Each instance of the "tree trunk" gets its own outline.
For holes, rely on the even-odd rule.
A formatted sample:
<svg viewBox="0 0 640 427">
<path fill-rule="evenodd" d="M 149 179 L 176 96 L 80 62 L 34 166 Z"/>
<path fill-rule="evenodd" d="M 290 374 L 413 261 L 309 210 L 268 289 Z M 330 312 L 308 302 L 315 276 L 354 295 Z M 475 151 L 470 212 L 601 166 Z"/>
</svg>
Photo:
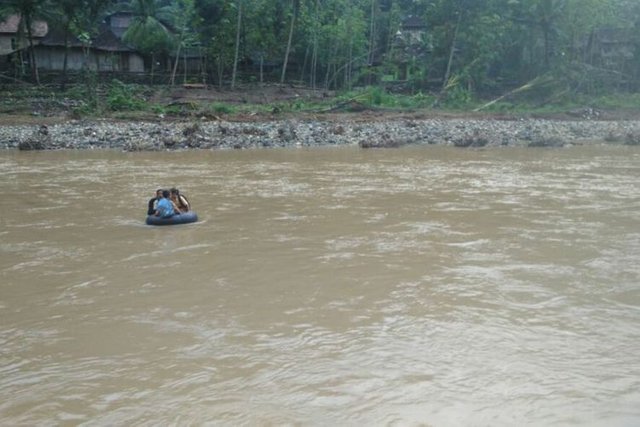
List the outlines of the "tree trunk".
<svg viewBox="0 0 640 427">
<path fill-rule="evenodd" d="M 333 47 L 331 50 L 330 56 L 327 65 L 327 69 L 325 75 L 325 79 L 324 86 L 325 90 L 329 90 L 331 83 L 335 78 L 337 74 L 335 71 L 335 56 L 336 56 L 339 44 L 337 40 L 333 43 Z M 331 69 L 332 65 L 334 68 L 334 77 L 330 80 L 329 78 L 331 74 Z"/>
<path fill-rule="evenodd" d="M 374 60 L 375 44 L 375 12 L 376 0 L 371 0 L 371 9 L 370 14 L 371 12 L 370 23 L 370 34 L 369 49 L 369 53 L 368 60 L 369 66 L 373 65 Z"/>
<path fill-rule="evenodd" d="M 451 72 L 452 64 L 454 57 L 455 51 L 455 47 L 457 40 L 458 31 L 459 29 L 462 16 L 462 12 L 459 12 L 458 18 L 454 32 L 453 38 L 451 43 L 448 61 L 446 70 L 443 81 L 442 90 L 444 92 L 449 80 Z"/>
<path fill-rule="evenodd" d="M 264 55 L 261 54 L 260 57 L 260 64 L 259 81 L 261 85 L 263 82 L 263 73 L 264 59 Z"/>
<path fill-rule="evenodd" d="M 67 75 L 68 62 L 69 46 L 69 25 L 66 25 L 65 32 L 65 39 L 64 43 L 65 45 L 65 49 L 63 63 L 62 78 L 60 88 L 62 92 L 66 91 Z"/>
<path fill-rule="evenodd" d="M 18 66 L 16 66 L 16 73 L 15 77 L 17 80 L 19 76 L 21 81 L 22 80 L 23 80 L 25 76 L 24 58 L 22 49 L 18 51 L 18 56 L 17 60 L 19 61 Z"/>
<path fill-rule="evenodd" d="M 202 81 L 203 84 L 206 85 L 208 80 L 207 79 L 207 62 L 208 54 L 203 56 L 202 51 L 202 47 L 200 47 L 199 50 L 200 62 Z"/>
<path fill-rule="evenodd" d="M 151 85 L 153 85 L 154 81 L 154 73 L 155 61 L 155 57 L 153 53 L 151 53 L 151 72 L 150 77 L 151 81 Z"/>
<path fill-rule="evenodd" d="M 316 90 L 317 82 L 317 70 L 318 48 L 318 43 L 317 36 L 314 36 L 313 46 L 312 50 L 312 54 L 310 70 L 310 82 L 312 90 Z"/>
<path fill-rule="evenodd" d="M 307 44 L 307 46 L 305 50 L 305 53 L 302 66 L 300 72 L 300 74 L 299 81 L 303 82 L 304 80 L 304 76 L 307 64 L 307 60 L 309 55 L 309 44 Z"/>
<path fill-rule="evenodd" d="M 549 26 L 547 22 L 543 22 L 544 49 L 544 63 L 545 71 L 549 70 L 550 60 L 550 52 L 551 48 L 550 35 L 550 30 Z"/>
<path fill-rule="evenodd" d="M 347 57 L 347 62 L 344 67 L 345 69 L 345 82 L 344 87 L 351 91 L 352 71 L 353 49 L 353 43 L 354 45 L 353 39 L 352 28 L 349 24 L 348 31 L 349 45 Z M 350 13 L 351 15 L 351 10 Z"/>
<path fill-rule="evenodd" d="M 239 54 L 240 40 L 241 27 L 242 17 L 242 8 L 243 2 L 240 0 L 238 4 L 237 26 L 236 31 L 235 49 L 234 58 L 233 69 L 232 74 L 231 89 L 235 89 L 235 84 L 237 72 L 237 67 Z"/>
<path fill-rule="evenodd" d="M 179 41 L 179 45 L 176 54 L 174 69 L 172 73 L 171 82 L 171 86 L 175 85 L 174 84 L 175 78 L 177 71 L 177 65 L 179 60 L 181 48 L 185 42 L 185 36 L 187 28 L 186 23 L 183 23 L 183 25 L 180 36 Z M 186 85 L 187 79 L 187 67 L 186 50 L 185 46 L 184 53 L 184 82 Z"/>
<path fill-rule="evenodd" d="M 26 72 L 25 67 L 25 63 L 23 44 L 23 38 L 25 31 L 24 25 L 24 20 L 20 19 L 18 26 L 18 32 L 16 36 L 17 59 L 18 63 L 15 70 L 15 77 L 17 80 L 20 76 L 20 80 L 25 79 Z"/>
<path fill-rule="evenodd" d="M 292 0 L 292 6 L 293 10 L 287 45 L 286 48 L 280 82 L 282 84 L 284 83 L 289 56 L 291 47 L 294 28 L 296 19 L 297 11 L 296 4 L 296 0 Z"/>
<path fill-rule="evenodd" d="M 31 73 L 33 78 L 37 85 L 40 85 L 39 75 L 36 60 L 31 25 L 31 20 L 29 16 L 25 17 L 25 22 L 27 27 L 27 31 L 29 42 L 30 51 Z"/>
<path fill-rule="evenodd" d="M 223 62 L 222 53 L 219 53 L 218 58 L 217 64 L 218 78 L 218 85 L 221 90 L 223 86 L 223 73 L 224 69 Z"/>
<path fill-rule="evenodd" d="M 318 48 L 318 27 L 317 23 L 319 19 L 318 13 L 319 7 L 319 0 L 316 0 L 315 5 L 315 15 L 313 31 L 313 43 L 311 59 L 310 74 L 310 83 L 312 90 L 316 91 L 317 77 L 317 70 Z"/>
<path fill-rule="evenodd" d="M 174 65 L 172 72 L 170 84 L 172 87 L 174 86 L 175 78 L 177 71 L 178 64 L 179 60 L 179 57 L 182 46 L 182 37 L 181 37 L 176 54 Z"/>
</svg>

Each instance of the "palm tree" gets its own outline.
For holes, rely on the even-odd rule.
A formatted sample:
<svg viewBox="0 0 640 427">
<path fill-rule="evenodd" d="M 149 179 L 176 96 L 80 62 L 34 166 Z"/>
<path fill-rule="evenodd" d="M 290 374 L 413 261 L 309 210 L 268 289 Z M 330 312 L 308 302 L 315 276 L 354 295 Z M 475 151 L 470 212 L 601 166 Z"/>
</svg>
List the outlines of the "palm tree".
<svg viewBox="0 0 640 427">
<path fill-rule="evenodd" d="M 153 84 L 153 77 L 156 54 L 166 53 L 171 50 L 173 43 L 173 37 L 169 23 L 171 20 L 171 7 L 161 5 L 159 0 L 133 0 L 131 4 L 131 11 L 133 14 L 133 20 L 131 25 L 124 34 L 123 38 L 125 42 L 130 43 L 143 53 L 151 56 L 151 81 Z"/>
</svg>

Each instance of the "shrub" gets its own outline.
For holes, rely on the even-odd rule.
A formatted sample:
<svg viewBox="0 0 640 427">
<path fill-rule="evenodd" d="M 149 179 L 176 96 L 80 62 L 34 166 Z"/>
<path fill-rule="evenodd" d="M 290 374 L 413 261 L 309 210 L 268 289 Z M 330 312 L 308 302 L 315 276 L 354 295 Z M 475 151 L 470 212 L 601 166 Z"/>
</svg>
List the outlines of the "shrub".
<svg viewBox="0 0 640 427">
<path fill-rule="evenodd" d="M 146 101 L 141 97 L 139 92 L 134 85 L 128 85 L 123 83 L 118 80 L 113 80 L 108 89 L 107 102 L 108 108 L 113 111 L 123 111 L 144 110 L 146 107 Z"/>
<path fill-rule="evenodd" d="M 211 111 L 217 114 L 233 114 L 236 110 L 235 108 L 226 104 L 220 103 L 211 103 L 209 107 L 210 111 Z"/>
</svg>

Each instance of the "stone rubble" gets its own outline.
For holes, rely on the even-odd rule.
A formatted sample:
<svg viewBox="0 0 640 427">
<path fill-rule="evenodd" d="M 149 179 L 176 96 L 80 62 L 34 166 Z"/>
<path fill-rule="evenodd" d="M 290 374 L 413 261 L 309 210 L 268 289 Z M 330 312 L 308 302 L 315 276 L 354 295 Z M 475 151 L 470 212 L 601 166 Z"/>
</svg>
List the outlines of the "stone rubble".
<svg viewBox="0 0 640 427">
<path fill-rule="evenodd" d="M 558 147 L 574 145 L 614 143 L 640 146 L 640 121 L 516 119 L 512 120 L 441 118 L 418 119 L 410 118 L 393 119 L 377 118 L 367 121 L 347 119 L 331 120 L 288 119 L 268 121 L 248 121 L 244 122 L 195 120 L 182 122 L 167 122 L 71 121 L 61 124 L 0 126 L 0 149 L 40 150 L 45 149 L 112 149 L 128 151 L 154 151 L 196 149 L 244 149 L 248 148 L 356 145 L 364 148 L 395 147 L 411 144 L 432 144 L 462 147 L 528 146 L 535 147 Z"/>
</svg>

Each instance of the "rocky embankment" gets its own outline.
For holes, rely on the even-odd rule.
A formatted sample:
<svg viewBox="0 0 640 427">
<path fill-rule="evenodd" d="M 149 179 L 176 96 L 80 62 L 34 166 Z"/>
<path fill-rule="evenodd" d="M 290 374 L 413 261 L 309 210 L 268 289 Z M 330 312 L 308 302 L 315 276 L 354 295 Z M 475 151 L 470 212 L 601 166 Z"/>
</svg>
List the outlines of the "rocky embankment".
<svg viewBox="0 0 640 427">
<path fill-rule="evenodd" d="M 437 144 L 461 147 L 516 146 L 560 147 L 570 145 L 609 143 L 640 145 L 640 120 L 560 120 L 526 119 L 396 118 L 373 117 L 369 120 L 356 120 L 347 117 L 330 120 L 314 119 L 290 119 L 263 121 L 192 121 L 186 122 L 168 121 L 164 122 L 76 121 L 46 125 L 0 125 L 0 149 L 38 150 L 59 149 L 113 149 L 129 151 L 153 151 L 191 149 L 207 149 L 351 145 L 358 145 L 364 148 L 397 147 L 409 144 Z"/>
</svg>

